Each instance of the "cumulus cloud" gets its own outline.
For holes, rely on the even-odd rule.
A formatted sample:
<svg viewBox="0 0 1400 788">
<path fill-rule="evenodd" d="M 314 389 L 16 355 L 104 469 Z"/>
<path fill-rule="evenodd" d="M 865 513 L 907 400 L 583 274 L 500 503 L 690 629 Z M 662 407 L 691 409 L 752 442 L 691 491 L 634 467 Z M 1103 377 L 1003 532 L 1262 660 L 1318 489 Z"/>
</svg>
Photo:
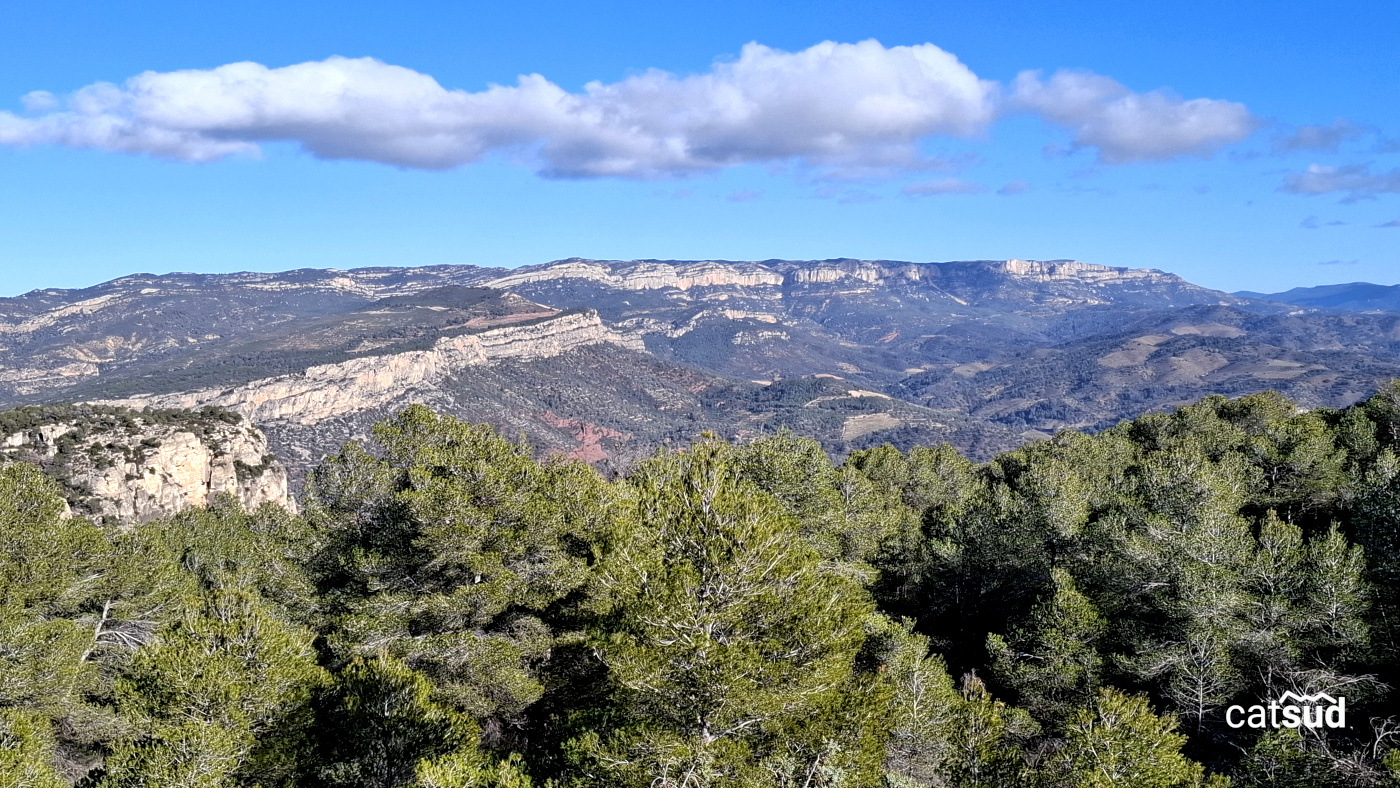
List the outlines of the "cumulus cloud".
<svg viewBox="0 0 1400 788">
<path fill-rule="evenodd" d="M 984 187 L 979 183 L 952 177 L 947 177 L 908 184 L 901 190 L 904 194 L 914 196 L 924 196 L 958 194 L 974 194 L 984 191 Z"/>
<path fill-rule="evenodd" d="M 497 155 L 534 167 L 542 176 L 650 178 L 692 174 L 743 164 L 799 164 L 853 180 L 956 168 L 960 161 L 925 156 L 920 143 L 937 136 L 976 137 L 1006 113 L 1032 112 L 1074 131 L 1076 146 L 1097 148 L 1104 162 L 1156 160 L 1209 152 L 1250 134 L 1256 121 L 1241 104 L 1207 99 L 1184 100 L 1164 92 L 1135 93 L 1111 79 L 1086 72 L 1062 71 L 1044 80 L 1036 71 L 1020 74 L 1008 95 L 997 83 L 981 79 L 953 55 L 931 44 L 888 47 L 870 39 L 856 44 L 826 42 L 792 53 L 750 42 L 735 60 L 717 62 L 705 73 L 683 76 L 653 69 L 613 83 L 592 82 L 573 93 L 534 73 L 475 92 L 444 87 L 428 75 L 370 58 L 333 58 L 276 68 L 244 61 L 211 69 L 142 73 L 121 84 L 95 83 L 62 98 L 41 90 L 23 96 L 24 113 L 0 112 L 0 145 L 51 144 L 206 162 L 236 155 L 257 156 L 265 143 L 288 142 L 319 158 L 363 160 L 410 168 L 448 169 Z"/>
<path fill-rule="evenodd" d="M 21 102 L 27 112 L 42 112 L 54 110 L 60 106 L 60 102 L 55 95 L 47 91 L 33 91 L 21 97 Z"/>
<path fill-rule="evenodd" d="M 1396 218 L 1396 219 L 1376 225 L 1377 228 L 1400 228 L 1400 217 Z"/>
<path fill-rule="evenodd" d="M 1182 156 L 1208 156 L 1224 146 L 1246 139 L 1260 126 L 1259 121 L 1241 103 L 1203 98 L 1187 100 L 1165 90 L 1137 94 L 1111 78 L 1085 71 L 1059 70 L 1046 80 L 1038 71 L 1021 72 L 1012 83 L 1008 109 L 1035 112 L 1048 121 L 1072 129 L 1076 148 L 1096 148 L 1100 160 L 1106 163 L 1170 160 Z"/>
<path fill-rule="evenodd" d="M 527 159 L 545 175 L 646 177 L 703 171 L 738 164 L 799 159 L 809 164 L 835 166 L 917 166 L 919 140 L 932 135 L 977 135 L 994 117 L 996 84 L 981 80 L 951 54 L 929 44 L 886 48 L 874 40 L 853 44 L 825 42 L 793 54 L 750 43 L 735 61 L 717 63 L 709 72 L 683 78 L 656 69 L 610 84 L 592 82 L 573 94 L 537 74 L 521 76 L 516 84 L 472 92 L 444 88 L 429 75 L 369 58 L 333 58 L 278 68 L 242 62 L 212 69 L 140 74 L 120 86 L 100 82 L 77 91 L 61 109 L 30 118 L 0 113 L 0 143 L 15 145 L 48 143 L 201 161 L 257 152 L 259 143 L 290 140 L 317 157 L 375 161 L 404 167 L 443 169 L 474 162 L 493 152 Z M 42 111 L 43 100 L 26 102 Z"/>
<path fill-rule="evenodd" d="M 1031 185 L 1028 181 L 1022 180 L 1013 180 L 1003 185 L 997 192 L 998 195 L 1009 196 L 1022 194 L 1030 190 Z"/>
<path fill-rule="evenodd" d="M 1387 171 L 1373 172 L 1368 164 L 1356 164 L 1337 166 L 1327 166 L 1312 164 L 1303 172 L 1290 174 L 1280 188 L 1281 191 L 1306 195 L 1316 195 L 1340 192 L 1346 192 L 1345 202 L 1352 202 L 1363 199 L 1371 199 L 1383 193 L 1400 193 L 1400 167 Z"/>
<path fill-rule="evenodd" d="M 1361 127 L 1353 124 L 1345 118 L 1339 118 L 1329 125 L 1306 125 L 1298 127 L 1290 134 L 1276 137 L 1273 142 L 1274 152 L 1283 153 L 1304 150 L 1336 152 L 1342 142 L 1358 140 L 1366 130 Z"/>
</svg>

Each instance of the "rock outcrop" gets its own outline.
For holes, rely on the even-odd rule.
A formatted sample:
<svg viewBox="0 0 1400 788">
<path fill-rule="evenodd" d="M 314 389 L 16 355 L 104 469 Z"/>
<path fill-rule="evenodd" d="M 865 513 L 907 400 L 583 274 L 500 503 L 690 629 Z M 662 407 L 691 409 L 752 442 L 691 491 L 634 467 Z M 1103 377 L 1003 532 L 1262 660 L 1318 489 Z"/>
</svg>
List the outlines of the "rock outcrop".
<svg viewBox="0 0 1400 788">
<path fill-rule="evenodd" d="M 202 412 L 142 411 L 84 406 L 60 406 L 48 408 L 27 408 L 0 414 L 0 428 L 9 434 L 0 436 L 0 461 L 27 461 L 37 463 L 62 484 L 71 510 L 99 521 L 118 524 L 147 521 L 208 504 L 220 493 L 232 494 L 248 510 L 269 502 L 294 510 L 287 473 L 269 449 L 267 438 L 261 431 L 234 413 L 212 409 Z"/>
<path fill-rule="evenodd" d="M 191 409 L 212 406 L 229 409 L 257 422 L 309 425 L 355 412 L 373 409 L 425 389 L 466 368 L 510 360 L 529 360 L 556 356 L 576 348 L 607 342 L 638 351 L 643 349 L 640 340 L 619 334 L 603 324 L 594 310 L 562 314 L 530 325 L 511 325 L 437 340 L 432 349 L 358 358 L 344 362 L 311 367 L 300 373 L 274 377 L 227 389 L 207 389 L 164 395 L 140 396 L 98 403 L 118 407 Z"/>
<path fill-rule="evenodd" d="M 785 279 L 784 273 L 757 263 L 737 263 L 705 261 L 681 263 L 646 261 L 625 263 L 572 259 L 539 266 L 531 266 L 486 282 L 486 286 L 503 289 L 513 289 L 525 284 L 561 279 L 581 279 L 594 281 L 621 290 L 645 290 L 671 288 L 686 290 L 697 287 L 782 285 Z"/>
<path fill-rule="evenodd" d="M 715 288 L 767 289 L 780 299 L 783 290 L 810 285 L 848 284 L 882 286 L 920 284 L 952 292 L 964 300 L 980 300 L 1009 284 L 1061 285 L 1072 289 L 1062 294 L 1069 300 L 1098 301 L 1105 296 L 1071 288 L 1125 287 L 1131 290 L 1146 288 L 1186 295 L 1192 303 L 1239 303 L 1242 299 L 1195 286 L 1177 276 L 1160 270 L 1105 266 L 1070 260 L 1032 261 L 1019 259 L 941 263 L 853 260 L 733 262 L 727 261 L 602 261 L 573 259 L 537 266 L 529 266 L 483 283 L 490 287 L 533 290 L 528 286 L 551 281 L 586 280 L 617 290 L 634 291 L 673 289 L 685 292 Z"/>
</svg>

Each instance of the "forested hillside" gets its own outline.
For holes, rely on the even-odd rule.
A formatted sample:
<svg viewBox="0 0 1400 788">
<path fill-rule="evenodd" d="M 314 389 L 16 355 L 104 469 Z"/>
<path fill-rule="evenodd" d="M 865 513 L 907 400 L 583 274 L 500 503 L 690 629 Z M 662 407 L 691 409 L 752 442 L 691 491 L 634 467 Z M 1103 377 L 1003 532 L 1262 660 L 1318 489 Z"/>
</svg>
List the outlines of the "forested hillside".
<svg viewBox="0 0 1400 788">
<path fill-rule="evenodd" d="M 1092 436 L 1068 431 L 977 465 L 948 447 L 861 450 L 834 468 L 817 442 L 786 433 L 738 446 L 712 439 L 638 463 L 622 478 L 608 479 L 580 461 L 535 461 L 529 447 L 417 406 L 379 425 L 371 445 L 350 444 L 311 475 L 300 516 L 269 505 L 247 514 L 229 497 L 170 518 L 119 528 L 66 517 L 60 491 L 38 468 L 17 462 L 0 468 L 0 786 L 6 788 L 445 787 L 665 788 L 1343 786 L 1400 786 L 1400 381 L 1349 409 L 1301 411 L 1278 394 L 1210 398 L 1168 414 L 1147 415 Z M 1272 703 L 1286 693 L 1345 697 L 1346 726 L 1234 727 L 1226 710 Z"/>
</svg>

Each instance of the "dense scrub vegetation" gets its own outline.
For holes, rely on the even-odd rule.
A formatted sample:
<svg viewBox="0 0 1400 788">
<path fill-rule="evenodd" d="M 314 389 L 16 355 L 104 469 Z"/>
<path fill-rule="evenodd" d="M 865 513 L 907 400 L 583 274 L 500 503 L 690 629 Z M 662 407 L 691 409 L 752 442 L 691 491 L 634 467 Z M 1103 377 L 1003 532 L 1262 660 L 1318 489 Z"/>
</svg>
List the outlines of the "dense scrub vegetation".
<svg viewBox="0 0 1400 788">
<path fill-rule="evenodd" d="M 533 461 L 528 447 L 416 406 L 378 427 L 374 446 L 348 445 L 313 474 L 303 517 L 269 507 L 247 514 L 228 500 L 163 521 L 107 531 L 63 512 L 54 482 L 22 462 L 0 467 L 0 787 L 247 787 L 586 788 L 1064 786 L 1375 786 L 1400 784 L 1400 650 L 1400 383 L 1347 410 L 1302 412 L 1278 395 L 1218 398 L 1126 423 L 1095 436 L 1067 432 L 976 465 L 947 447 L 866 450 L 834 468 L 817 443 L 785 433 L 739 447 L 712 439 L 644 461 L 615 482 L 576 462 Z M 1268 702 L 1286 691 L 1346 696 L 1347 728 L 1239 729 L 1226 724 L 1226 707 Z"/>
<path fill-rule="evenodd" d="M 147 408 L 140 410 L 121 407 L 84 404 L 58 404 L 60 405 L 26 406 L 0 412 L 0 436 L 26 432 L 42 426 L 64 423 L 75 424 L 87 431 L 126 431 L 133 434 L 139 430 L 142 423 L 177 426 L 202 436 L 222 426 L 241 424 L 242 416 L 235 412 L 218 406 L 206 406 L 197 411 Z"/>
</svg>

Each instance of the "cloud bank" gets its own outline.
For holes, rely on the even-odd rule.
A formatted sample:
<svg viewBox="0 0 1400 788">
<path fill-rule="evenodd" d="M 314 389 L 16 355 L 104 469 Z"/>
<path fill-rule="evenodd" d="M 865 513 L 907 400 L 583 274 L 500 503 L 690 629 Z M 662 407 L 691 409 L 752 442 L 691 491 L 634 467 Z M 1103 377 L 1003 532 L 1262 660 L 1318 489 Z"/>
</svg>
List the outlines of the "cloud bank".
<svg viewBox="0 0 1400 788">
<path fill-rule="evenodd" d="M 1387 171 L 1373 172 L 1368 164 L 1353 164 L 1338 166 L 1327 166 L 1312 164 L 1305 171 L 1289 175 L 1279 190 L 1304 195 L 1316 195 L 1340 192 L 1345 192 L 1344 203 L 1365 199 L 1372 199 L 1383 193 L 1400 193 L 1400 167 Z"/>
<path fill-rule="evenodd" d="M 97 82 L 63 98 L 39 90 L 23 97 L 24 113 L 0 112 L 0 146 L 49 144 L 201 162 L 257 153 L 265 142 L 291 142 L 318 158 L 361 160 L 417 169 L 450 169 L 497 154 L 533 167 L 544 176 L 650 178 L 693 174 L 742 164 L 787 162 L 846 171 L 914 172 L 931 168 L 918 146 L 931 137 L 978 137 L 1002 115 L 1027 111 L 1072 130 L 1076 146 L 1096 149 L 1103 162 L 1117 163 L 1203 155 L 1250 135 L 1257 124 L 1242 104 L 1208 99 L 1184 100 L 1161 91 L 1138 94 L 1099 74 L 1060 71 L 1044 81 L 1037 72 L 1022 73 L 1009 91 L 978 76 L 951 54 L 931 44 L 887 47 L 872 40 L 851 44 L 824 42 L 791 54 L 751 42 L 734 61 L 718 62 L 706 73 L 682 77 L 654 69 L 610 84 L 591 82 L 580 92 L 567 91 L 538 74 L 522 75 L 515 84 L 474 92 L 445 88 L 429 75 L 369 58 L 332 58 L 277 68 L 244 61 L 211 69 L 142 73 L 119 85 Z"/>
<path fill-rule="evenodd" d="M 1022 72 L 1012 83 L 1010 106 L 1037 113 L 1047 121 L 1073 129 L 1075 147 L 1097 149 L 1100 161 L 1111 164 L 1170 159 L 1186 155 L 1208 156 L 1220 148 L 1250 136 L 1261 125 L 1242 103 L 1201 98 L 1187 101 L 1165 90 L 1137 94 L 1110 78 L 1085 71 L 1061 70 L 1044 80 L 1039 72 Z"/>
</svg>

